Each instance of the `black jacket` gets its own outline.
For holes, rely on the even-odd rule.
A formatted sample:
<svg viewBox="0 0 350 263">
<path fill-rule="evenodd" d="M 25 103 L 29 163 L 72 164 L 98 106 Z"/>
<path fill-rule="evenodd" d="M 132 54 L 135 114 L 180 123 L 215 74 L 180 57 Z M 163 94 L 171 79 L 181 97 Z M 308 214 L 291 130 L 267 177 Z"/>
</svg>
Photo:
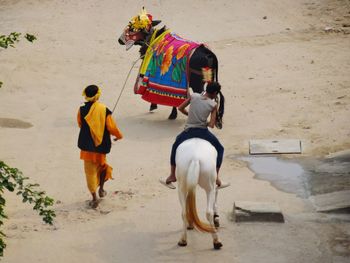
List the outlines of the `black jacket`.
<svg viewBox="0 0 350 263">
<path fill-rule="evenodd" d="M 85 105 L 80 107 L 80 113 L 81 123 L 82 123 L 79 135 L 78 142 L 78 146 L 81 150 L 105 154 L 109 153 L 111 148 L 111 141 L 110 134 L 108 131 L 106 125 L 105 127 L 102 142 L 99 146 L 96 147 L 92 138 L 89 126 L 84 118 L 88 113 L 93 103 L 94 102 L 86 102 Z M 106 119 L 109 114 L 111 114 L 111 112 L 107 107 L 106 109 Z"/>
</svg>

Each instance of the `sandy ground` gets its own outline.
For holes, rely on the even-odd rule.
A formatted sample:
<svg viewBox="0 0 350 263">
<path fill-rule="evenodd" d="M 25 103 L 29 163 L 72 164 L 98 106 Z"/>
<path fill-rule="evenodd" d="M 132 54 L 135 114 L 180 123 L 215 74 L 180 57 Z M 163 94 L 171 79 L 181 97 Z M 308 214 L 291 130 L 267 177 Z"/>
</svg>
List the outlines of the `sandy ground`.
<svg viewBox="0 0 350 263">
<path fill-rule="evenodd" d="M 349 262 L 350 229 L 349 222 L 336 216 L 315 213 L 308 201 L 275 189 L 268 182 L 254 179 L 254 175 L 243 162 L 228 157 L 248 154 L 248 140 L 253 139 L 301 139 L 303 144 L 303 156 L 320 157 L 333 152 L 350 148 L 350 74 L 350 2 L 346 0 L 295 0 L 246 1 L 242 0 L 117 1 L 109 0 L 98 1 L 0 0 L 0 34 L 7 34 L 13 31 L 34 33 L 38 39 L 34 45 L 22 40 L 14 49 L 0 50 L 0 79 L 5 83 L 0 90 L 0 159 L 21 170 L 56 200 L 57 218 L 53 227 L 42 224 L 38 215 L 12 194 L 6 194 L 9 219 L 3 227 L 8 236 L 4 262 L 241 262 L 291 262 Z M 76 144 L 78 132 L 76 113 L 83 100 L 80 93 L 86 85 L 94 83 L 102 87 L 103 93 L 101 100 L 112 109 L 131 66 L 138 56 L 138 48 L 127 51 L 117 44 L 117 39 L 130 18 L 139 12 L 142 6 L 174 31 L 186 38 L 207 43 L 219 57 L 219 78 L 227 100 L 224 130 L 213 130 L 225 146 L 225 158 L 221 175 L 233 185 L 221 192 L 219 198 L 222 226 L 219 233 L 225 247 L 220 251 L 212 251 L 211 236 L 191 231 L 186 249 L 177 247 L 182 224 L 176 191 L 169 190 L 158 183 L 158 178 L 168 174 L 168 159 L 171 143 L 184 126 L 185 115 L 174 121 L 166 120 L 171 108 L 161 107 L 153 114 L 147 112 L 149 105 L 132 93 L 133 81 L 138 71 L 134 69 L 114 115 L 126 138 L 114 144 L 108 160 L 115 169 L 114 180 L 106 185 L 108 195 L 97 210 L 88 209 L 86 202 L 90 197 L 86 187 L 82 164 Z M 280 206 L 286 218 L 285 224 L 261 223 L 233 223 L 230 216 L 234 200 L 275 202 Z M 204 194 L 198 191 L 200 217 L 204 218 Z"/>
</svg>

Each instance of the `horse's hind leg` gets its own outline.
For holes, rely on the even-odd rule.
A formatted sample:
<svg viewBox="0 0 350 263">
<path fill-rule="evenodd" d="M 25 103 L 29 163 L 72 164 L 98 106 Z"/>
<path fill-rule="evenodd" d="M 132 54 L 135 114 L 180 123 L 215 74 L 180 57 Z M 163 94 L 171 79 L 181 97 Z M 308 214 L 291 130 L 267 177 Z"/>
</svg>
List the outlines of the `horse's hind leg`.
<svg viewBox="0 0 350 263">
<path fill-rule="evenodd" d="M 181 204 L 182 210 L 183 228 L 183 232 L 180 239 L 178 243 L 179 246 L 186 246 L 187 244 L 187 227 L 188 225 L 186 213 L 186 196 L 184 192 L 182 191 L 182 187 L 179 186 L 178 188 L 179 198 Z"/>
<path fill-rule="evenodd" d="M 215 227 L 218 228 L 220 225 L 219 219 L 218 208 L 217 202 L 218 194 L 218 190 L 216 187 L 215 192 L 215 199 L 213 209 L 214 207 L 214 216 L 213 218 Z"/>
<path fill-rule="evenodd" d="M 214 206 L 216 199 L 215 189 L 211 189 L 208 193 L 207 191 L 207 208 L 206 215 L 207 219 L 212 227 L 215 229 L 214 226 Z M 213 243 L 214 249 L 219 249 L 222 247 L 222 243 L 219 240 L 219 238 L 216 230 L 213 234 L 212 232 Z"/>
</svg>

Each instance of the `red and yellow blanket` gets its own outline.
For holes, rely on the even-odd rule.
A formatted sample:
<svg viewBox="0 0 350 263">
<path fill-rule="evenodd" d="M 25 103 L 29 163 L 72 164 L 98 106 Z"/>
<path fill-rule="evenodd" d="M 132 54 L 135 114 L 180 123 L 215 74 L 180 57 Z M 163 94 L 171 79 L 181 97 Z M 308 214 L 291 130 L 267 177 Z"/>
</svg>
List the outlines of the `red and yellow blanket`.
<svg viewBox="0 0 350 263">
<path fill-rule="evenodd" d="M 192 50 L 198 47 L 201 44 L 184 39 L 173 33 L 168 30 L 155 38 L 156 32 L 153 33 L 151 40 L 140 69 L 140 73 L 143 77 L 138 89 L 138 94 L 142 94 L 142 98 L 149 102 L 157 104 L 177 107 L 187 98 L 187 90 L 189 81 L 188 77 L 189 67 L 189 58 Z"/>
</svg>

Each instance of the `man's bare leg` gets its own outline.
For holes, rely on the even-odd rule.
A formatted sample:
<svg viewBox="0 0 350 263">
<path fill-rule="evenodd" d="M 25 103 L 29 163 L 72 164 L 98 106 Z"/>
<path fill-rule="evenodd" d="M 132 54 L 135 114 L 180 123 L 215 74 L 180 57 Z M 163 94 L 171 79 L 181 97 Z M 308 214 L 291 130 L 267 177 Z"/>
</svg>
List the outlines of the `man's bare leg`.
<svg viewBox="0 0 350 263">
<path fill-rule="evenodd" d="M 100 180 L 99 191 L 98 190 L 99 195 L 101 198 L 107 195 L 107 192 L 103 189 L 105 181 L 106 174 L 106 170 L 105 170 L 101 172 L 100 176 Z"/>
<path fill-rule="evenodd" d="M 92 195 L 92 201 L 89 202 L 89 205 L 94 209 L 98 207 L 98 201 L 96 193 L 91 193 Z"/>
<path fill-rule="evenodd" d="M 171 165 L 171 171 L 169 176 L 167 177 L 166 182 L 168 184 L 174 182 L 176 182 L 177 181 L 175 173 L 176 167 L 175 165 Z"/>
<path fill-rule="evenodd" d="M 230 183 L 222 182 L 220 178 L 219 177 L 219 172 L 220 168 L 218 166 L 217 168 L 217 174 L 216 183 L 218 188 L 219 186 L 219 190 L 220 188 L 224 188 L 230 186 Z"/>
<path fill-rule="evenodd" d="M 171 189 L 176 189 L 176 188 L 172 183 L 177 181 L 176 178 L 175 174 L 176 166 L 171 165 L 171 169 L 170 174 L 166 179 L 162 178 L 159 180 L 161 184 L 162 184 Z"/>
</svg>

